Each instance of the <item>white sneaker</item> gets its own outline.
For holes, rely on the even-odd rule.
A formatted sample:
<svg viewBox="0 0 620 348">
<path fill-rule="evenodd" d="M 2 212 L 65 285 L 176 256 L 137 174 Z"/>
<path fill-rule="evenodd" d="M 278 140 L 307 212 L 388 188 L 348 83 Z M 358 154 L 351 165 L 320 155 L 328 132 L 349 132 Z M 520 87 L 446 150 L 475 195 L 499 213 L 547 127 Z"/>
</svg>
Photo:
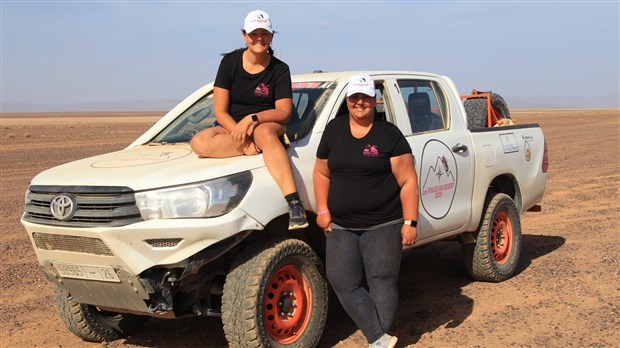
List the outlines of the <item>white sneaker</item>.
<svg viewBox="0 0 620 348">
<path fill-rule="evenodd" d="M 369 348 L 394 348 L 398 340 L 398 338 L 394 336 L 391 336 L 387 334 L 384 334 L 384 335 L 374 342 L 369 345 Z"/>
</svg>

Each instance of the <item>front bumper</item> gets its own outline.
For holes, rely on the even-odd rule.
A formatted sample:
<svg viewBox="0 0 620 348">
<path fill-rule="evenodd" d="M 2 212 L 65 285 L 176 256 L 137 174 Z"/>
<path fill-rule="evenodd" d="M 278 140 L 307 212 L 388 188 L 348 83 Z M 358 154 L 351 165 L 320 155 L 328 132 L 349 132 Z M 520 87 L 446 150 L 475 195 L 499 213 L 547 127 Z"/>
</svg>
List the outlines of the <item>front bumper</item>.
<svg viewBox="0 0 620 348">
<path fill-rule="evenodd" d="M 88 280 L 65 278 L 60 275 L 60 273 L 51 261 L 47 260 L 42 264 L 42 269 L 45 276 L 57 286 L 65 289 L 70 292 L 74 299 L 79 303 L 96 305 L 102 307 L 108 307 L 112 309 L 128 312 L 143 313 L 153 314 L 146 303 L 149 298 L 149 293 L 138 277 L 132 275 L 122 268 L 115 268 L 115 270 L 120 282 L 107 282 Z"/>
<path fill-rule="evenodd" d="M 241 231 L 260 230 L 264 227 L 239 209 L 217 218 L 151 220 L 118 227 L 105 227 L 83 228 L 41 225 L 21 220 L 26 229 L 42 269 L 48 279 L 58 286 L 67 290 L 80 303 L 95 305 L 99 307 L 113 309 L 118 312 L 133 312 L 164 316 L 171 313 L 167 310 L 155 309 L 147 303 L 150 298 L 161 296 L 161 289 L 153 289 L 152 282 L 146 279 L 143 273 L 154 268 L 183 268 L 187 266 L 191 257 L 217 243 L 237 234 Z M 57 264 L 93 267 L 112 267 L 118 279 L 113 281 L 101 281 L 60 275 Z"/>
</svg>

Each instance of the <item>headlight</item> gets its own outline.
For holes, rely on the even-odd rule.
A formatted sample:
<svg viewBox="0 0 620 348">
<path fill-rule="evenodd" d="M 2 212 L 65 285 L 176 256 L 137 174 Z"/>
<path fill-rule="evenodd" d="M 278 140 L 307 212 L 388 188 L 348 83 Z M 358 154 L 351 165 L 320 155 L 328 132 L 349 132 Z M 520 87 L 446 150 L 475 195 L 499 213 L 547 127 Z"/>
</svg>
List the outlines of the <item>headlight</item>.
<svg viewBox="0 0 620 348">
<path fill-rule="evenodd" d="M 202 183 L 172 188 L 140 192 L 134 195 L 143 220 L 160 219 L 213 217 L 224 215 L 236 207 L 246 194 L 252 182 L 252 175 L 249 171 L 208 181 Z"/>
</svg>

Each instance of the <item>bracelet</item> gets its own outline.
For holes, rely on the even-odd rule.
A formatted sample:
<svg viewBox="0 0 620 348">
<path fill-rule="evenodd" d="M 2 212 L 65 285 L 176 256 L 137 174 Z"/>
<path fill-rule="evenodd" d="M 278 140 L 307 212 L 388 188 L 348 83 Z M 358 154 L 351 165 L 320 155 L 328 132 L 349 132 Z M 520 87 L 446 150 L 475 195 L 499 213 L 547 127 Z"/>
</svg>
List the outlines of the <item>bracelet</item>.
<svg viewBox="0 0 620 348">
<path fill-rule="evenodd" d="M 331 212 L 327 209 L 324 209 L 319 211 L 318 210 L 317 215 L 319 215 L 329 214 Z"/>
</svg>

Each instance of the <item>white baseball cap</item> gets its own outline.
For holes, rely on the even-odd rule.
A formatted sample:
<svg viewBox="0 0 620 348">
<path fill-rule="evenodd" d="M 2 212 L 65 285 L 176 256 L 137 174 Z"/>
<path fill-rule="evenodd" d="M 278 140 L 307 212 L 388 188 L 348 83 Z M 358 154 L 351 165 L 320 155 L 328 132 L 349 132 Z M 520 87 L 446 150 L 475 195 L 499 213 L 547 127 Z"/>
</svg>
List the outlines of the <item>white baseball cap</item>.
<svg viewBox="0 0 620 348">
<path fill-rule="evenodd" d="M 249 33 L 257 29 L 264 29 L 273 34 L 273 31 L 270 16 L 266 12 L 259 10 L 254 10 L 247 15 L 244 22 L 244 28 L 243 28 L 246 33 Z"/>
<path fill-rule="evenodd" d="M 357 93 L 361 93 L 373 97 L 375 96 L 375 84 L 373 79 L 367 74 L 362 73 L 352 76 L 350 80 L 347 91 L 347 98 Z"/>
</svg>

